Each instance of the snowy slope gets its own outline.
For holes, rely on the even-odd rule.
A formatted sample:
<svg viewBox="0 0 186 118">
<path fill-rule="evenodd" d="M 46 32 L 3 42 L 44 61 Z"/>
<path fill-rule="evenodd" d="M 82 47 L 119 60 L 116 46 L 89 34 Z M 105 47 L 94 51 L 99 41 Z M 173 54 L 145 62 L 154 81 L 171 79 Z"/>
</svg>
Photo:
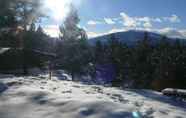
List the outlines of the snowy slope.
<svg viewBox="0 0 186 118">
<path fill-rule="evenodd" d="M 0 93 L 0 118 L 126 118 L 140 118 L 144 117 L 169 118 L 184 118 L 186 115 L 186 104 L 182 101 L 176 101 L 171 98 L 164 96 L 157 92 L 146 90 L 123 90 L 116 88 L 106 87 L 94 85 L 87 85 L 75 82 L 67 81 L 61 81 L 54 77 L 53 80 L 48 80 L 37 77 L 22 77 L 4 76 L 0 78 L 0 86 L 7 86 Z"/>
</svg>

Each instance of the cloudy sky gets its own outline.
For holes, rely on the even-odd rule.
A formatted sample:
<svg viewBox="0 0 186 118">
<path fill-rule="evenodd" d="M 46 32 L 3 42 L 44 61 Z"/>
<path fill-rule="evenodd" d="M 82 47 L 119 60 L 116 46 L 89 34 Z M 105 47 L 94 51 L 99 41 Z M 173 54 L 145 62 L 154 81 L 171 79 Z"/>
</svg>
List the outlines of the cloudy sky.
<svg viewBox="0 0 186 118">
<path fill-rule="evenodd" d="M 77 7 L 80 19 L 81 19 L 80 26 L 87 31 L 89 37 L 93 37 L 109 33 L 134 29 L 139 30 L 146 30 L 155 32 L 162 33 L 169 35 L 181 37 L 186 37 L 186 9 L 185 4 L 186 6 L 186 0 L 52 0 L 53 2 L 58 1 L 69 1 Z M 49 19 L 51 20 L 44 21 L 43 25 L 46 32 L 52 36 L 58 36 L 58 29 L 59 21 L 53 19 Z M 61 14 L 67 10 L 59 9 Z"/>
</svg>

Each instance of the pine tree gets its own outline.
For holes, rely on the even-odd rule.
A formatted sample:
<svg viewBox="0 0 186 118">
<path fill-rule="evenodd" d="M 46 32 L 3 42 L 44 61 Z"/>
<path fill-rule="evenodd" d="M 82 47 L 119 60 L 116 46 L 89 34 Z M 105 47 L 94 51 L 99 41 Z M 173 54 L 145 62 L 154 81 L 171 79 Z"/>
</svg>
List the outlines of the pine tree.
<svg viewBox="0 0 186 118">
<path fill-rule="evenodd" d="M 66 70 L 72 75 L 72 78 L 74 81 L 75 75 L 80 74 L 82 73 L 88 64 L 90 60 L 88 44 L 86 40 L 87 40 L 87 36 L 85 31 L 77 26 L 80 20 L 78 16 L 77 11 L 74 7 L 75 6 L 71 6 L 71 9 L 63 24 L 60 26 L 61 36 L 62 41 L 58 48 L 58 56 L 60 60 L 58 63 L 63 66 L 61 67 Z"/>
<path fill-rule="evenodd" d="M 133 78 L 135 81 L 135 87 L 141 88 L 146 87 L 147 89 L 149 84 L 152 81 L 151 76 L 153 69 L 151 62 L 151 59 L 152 47 L 150 43 L 150 38 L 149 40 L 148 34 L 146 31 L 144 34 L 144 39 L 139 41 L 137 45 L 135 46 L 133 51 L 131 52 L 133 53 L 131 59 L 131 69 L 132 69 L 130 73 L 130 78 Z"/>
<path fill-rule="evenodd" d="M 30 26 L 29 31 L 34 32 L 36 31 L 36 28 L 35 23 L 32 22 Z"/>
</svg>

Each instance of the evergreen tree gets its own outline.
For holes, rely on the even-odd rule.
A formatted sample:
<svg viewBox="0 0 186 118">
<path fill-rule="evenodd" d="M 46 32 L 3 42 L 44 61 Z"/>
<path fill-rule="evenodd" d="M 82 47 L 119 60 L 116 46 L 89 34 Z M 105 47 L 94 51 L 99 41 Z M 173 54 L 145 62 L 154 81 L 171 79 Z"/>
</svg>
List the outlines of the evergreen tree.
<svg viewBox="0 0 186 118">
<path fill-rule="evenodd" d="M 72 79 L 74 80 L 75 75 L 80 74 L 81 74 L 89 63 L 90 61 L 90 56 L 88 44 L 86 40 L 87 40 L 87 36 L 85 31 L 82 29 L 78 27 L 79 19 L 77 12 L 77 11 L 71 4 L 71 9 L 67 17 L 62 25 L 60 26 L 61 36 L 62 41 L 60 45 L 58 45 L 58 51 L 59 65 L 62 65 L 62 68 L 66 70 L 72 75 Z"/>
<path fill-rule="evenodd" d="M 32 22 L 30 26 L 29 31 L 34 32 L 36 31 L 36 28 L 35 23 Z"/>
<path fill-rule="evenodd" d="M 100 40 L 98 40 L 97 42 L 96 40 L 96 44 L 94 48 L 94 64 L 100 64 L 104 62 L 105 58 L 104 54 L 105 56 L 104 52 L 105 54 L 104 50 L 104 46 Z"/>
<path fill-rule="evenodd" d="M 12 2 L 12 0 L 1 0 L 0 3 L 0 31 L 5 28 L 9 28 L 14 27 L 17 25 L 17 21 L 15 16 L 16 12 L 10 8 L 12 8 L 11 4 Z"/>
<path fill-rule="evenodd" d="M 131 69 L 132 69 L 130 74 L 130 78 L 133 78 L 135 81 L 135 86 L 139 88 L 147 87 L 147 89 L 150 82 L 151 84 L 152 78 L 151 80 L 153 69 L 151 62 L 150 58 L 151 60 L 152 47 L 150 43 L 150 38 L 149 40 L 148 34 L 146 31 L 144 34 L 144 39 L 138 42 L 138 43 L 134 48 L 133 52 L 131 53 L 133 53 L 131 59 Z"/>
</svg>

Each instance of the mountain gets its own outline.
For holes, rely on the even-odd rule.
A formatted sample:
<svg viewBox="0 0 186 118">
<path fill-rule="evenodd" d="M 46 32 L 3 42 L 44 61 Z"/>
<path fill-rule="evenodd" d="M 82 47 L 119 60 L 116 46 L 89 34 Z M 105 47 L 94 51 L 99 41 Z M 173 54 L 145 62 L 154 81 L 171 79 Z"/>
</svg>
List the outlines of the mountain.
<svg viewBox="0 0 186 118">
<path fill-rule="evenodd" d="M 114 34 L 119 41 L 123 43 L 126 43 L 128 45 L 134 45 L 139 41 L 144 39 L 144 36 L 146 31 L 128 30 L 130 31 L 120 32 L 118 32 L 110 34 L 97 37 L 89 39 L 89 44 L 94 45 L 98 40 L 102 42 L 103 43 L 107 43 L 111 36 L 112 35 Z M 164 35 L 163 35 L 156 33 L 151 32 L 147 32 L 148 34 L 148 38 L 150 39 L 150 43 L 152 44 L 156 44 L 161 40 Z M 170 42 L 174 42 L 179 38 L 173 38 L 167 37 Z M 183 41 L 183 39 L 178 39 L 181 40 Z"/>
</svg>

